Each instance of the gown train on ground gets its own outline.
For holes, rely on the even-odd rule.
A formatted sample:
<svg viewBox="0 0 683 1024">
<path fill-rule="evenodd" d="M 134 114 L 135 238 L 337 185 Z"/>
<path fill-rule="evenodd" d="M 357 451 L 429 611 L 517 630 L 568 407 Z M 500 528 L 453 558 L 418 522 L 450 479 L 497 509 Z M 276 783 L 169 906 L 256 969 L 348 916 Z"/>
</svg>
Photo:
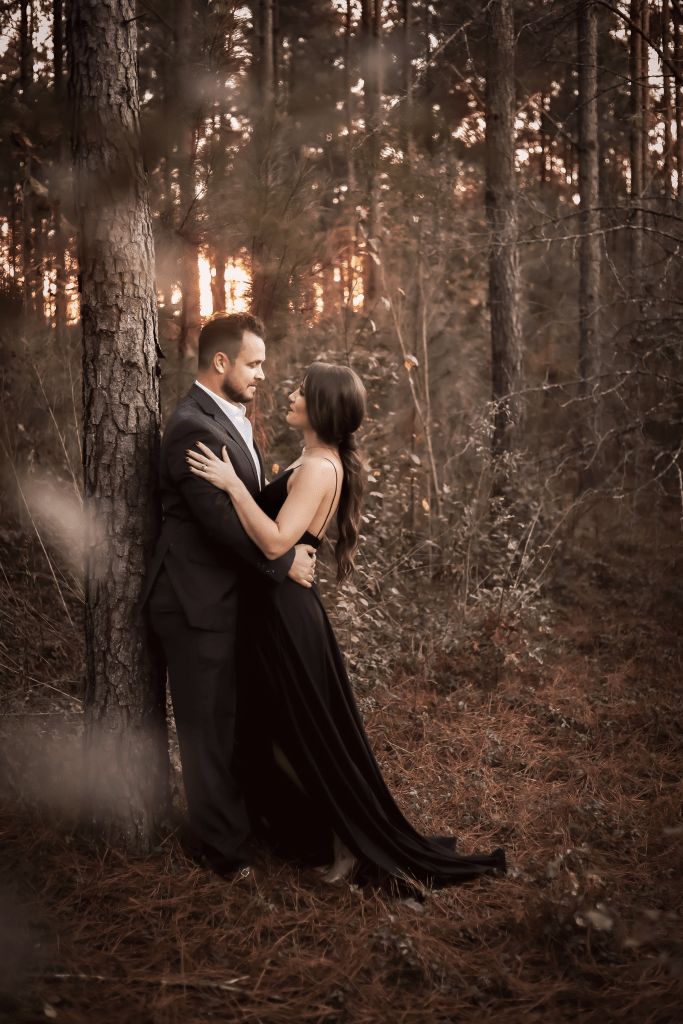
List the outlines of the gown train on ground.
<svg viewBox="0 0 683 1024">
<path fill-rule="evenodd" d="M 359 860 L 361 870 L 377 877 L 388 876 L 435 886 L 453 884 L 505 867 L 505 855 L 499 848 L 488 855 L 460 855 L 436 839 L 423 836 L 408 822 L 392 797 L 369 744 L 337 642 L 316 588 L 306 589 L 288 579 L 275 587 L 255 580 L 243 596 L 238 634 L 237 771 L 246 797 L 254 831 L 281 855 L 310 863 L 331 862 L 335 833 Z M 260 494 L 259 504 L 274 519 L 286 498 L 289 469 L 279 474 Z M 321 541 L 307 532 L 301 541 L 317 547 Z"/>
</svg>

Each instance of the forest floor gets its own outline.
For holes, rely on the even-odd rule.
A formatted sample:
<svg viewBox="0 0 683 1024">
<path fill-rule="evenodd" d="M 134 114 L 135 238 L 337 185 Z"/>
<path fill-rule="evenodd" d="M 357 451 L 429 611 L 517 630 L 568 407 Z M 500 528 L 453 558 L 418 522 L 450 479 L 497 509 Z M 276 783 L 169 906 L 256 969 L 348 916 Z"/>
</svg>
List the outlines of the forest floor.
<svg viewBox="0 0 683 1024">
<path fill-rule="evenodd" d="M 77 601 L 66 594 L 63 608 L 41 554 L 14 534 L 1 536 L 0 661 L 3 666 L 0 768 L 4 777 L 0 818 L 0 1020 L 20 1024 L 39 1021 L 157 1024 L 200 1022 L 458 1024 L 576 1021 L 666 1024 L 679 1019 L 683 961 L 680 890 L 683 826 L 680 813 L 681 691 L 683 588 L 673 546 L 625 553 L 619 563 L 586 554 L 560 570 L 545 596 L 540 640 L 527 658 L 520 644 L 521 627 L 498 632 L 498 666 L 493 683 L 476 629 L 430 673 L 406 655 L 373 680 L 360 675 L 357 686 L 366 725 L 386 778 L 406 814 L 426 833 L 457 832 L 461 851 L 507 848 L 509 873 L 408 900 L 348 885 L 326 887 L 317 874 L 264 857 L 249 879 L 227 883 L 189 863 L 172 833 L 145 859 L 89 846 L 71 827 L 78 776 L 81 668 Z M 432 599 L 422 588 L 421 601 L 426 617 L 449 604 L 436 588 Z"/>
</svg>

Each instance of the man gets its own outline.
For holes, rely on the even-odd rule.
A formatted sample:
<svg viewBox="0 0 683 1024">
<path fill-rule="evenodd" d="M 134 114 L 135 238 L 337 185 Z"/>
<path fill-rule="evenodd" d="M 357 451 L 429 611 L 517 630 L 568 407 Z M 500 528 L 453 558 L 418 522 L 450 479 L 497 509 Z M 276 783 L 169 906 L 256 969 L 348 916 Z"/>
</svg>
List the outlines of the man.
<svg viewBox="0 0 683 1024">
<path fill-rule="evenodd" d="M 239 573 L 260 572 L 276 585 L 288 575 L 303 586 L 312 586 L 316 551 L 308 545 L 298 545 L 277 560 L 269 561 L 245 534 L 226 493 L 190 473 L 185 454 L 200 440 L 219 455 L 225 444 L 236 471 L 254 496 L 264 483 L 264 467 L 245 412 L 264 376 L 265 349 L 262 323 L 252 315 L 219 313 L 210 318 L 200 332 L 197 380 L 169 418 L 162 441 L 160 472 L 163 524 L 146 586 L 152 628 L 160 640 L 166 657 L 190 820 L 201 862 L 224 876 L 248 864 L 249 823 L 243 799 L 231 772 L 235 726 L 236 690 L 234 660 Z"/>
</svg>

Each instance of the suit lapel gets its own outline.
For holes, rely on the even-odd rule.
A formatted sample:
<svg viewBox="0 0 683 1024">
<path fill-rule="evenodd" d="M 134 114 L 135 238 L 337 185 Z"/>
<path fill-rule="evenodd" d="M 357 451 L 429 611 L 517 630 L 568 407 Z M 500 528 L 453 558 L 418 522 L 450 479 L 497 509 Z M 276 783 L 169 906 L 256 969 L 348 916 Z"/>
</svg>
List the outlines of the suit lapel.
<svg viewBox="0 0 683 1024">
<path fill-rule="evenodd" d="M 243 437 L 237 428 L 214 400 L 201 388 L 193 384 L 188 395 L 193 398 L 206 414 L 210 415 L 219 423 L 234 442 L 238 445 L 245 455 L 260 490 L 261 484 L 257 472 L 253 457 Z M 262 471 L 262 461 L 258 453 Z"/>
<path fill-rule="evenodd" d="M 262 454 L 259 447 L 254 440 L 254 449 L 257 455 L 260 471 L 260 478 L 261 476 L 260 484 L 264 487 L 266 479 L 264 463 L 263 459 Z"/>
</svg>

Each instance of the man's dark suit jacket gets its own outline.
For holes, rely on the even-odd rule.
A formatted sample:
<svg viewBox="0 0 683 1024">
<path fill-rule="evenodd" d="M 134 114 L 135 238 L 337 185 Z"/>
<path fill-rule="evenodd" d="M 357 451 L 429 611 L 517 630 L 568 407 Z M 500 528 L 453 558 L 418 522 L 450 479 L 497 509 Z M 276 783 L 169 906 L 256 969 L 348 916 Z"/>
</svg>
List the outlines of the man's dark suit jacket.
<svg viewBox="0 0 683 1024">
<path fill-rule="evenodd" d="M 215 401 L 194 384 L 171 415 L 164 432 L 161 449 L 160 476 L 163 517 L 161 532 L 145 585 L 143 603 L 147 600 L 160 569 L 164 567 L 190 626 L 211 631 L 231 631 L 236 624 L 238 574 L 244 570 L 257 572 L 277 583 L 286 577 L 294 558 L 294 548 L 276 560 L 268 560 L 247 536 L 226 493 L 191 473 L 186 462 L 186 451 L 201 441 L 219 456 L 225 445 L 237 473 L 254 497 L 259 493 L 260 485 L 253 459 L 243 438 Z M 263 477 L 263 464 L 257 449 Z"/>
</svg>

